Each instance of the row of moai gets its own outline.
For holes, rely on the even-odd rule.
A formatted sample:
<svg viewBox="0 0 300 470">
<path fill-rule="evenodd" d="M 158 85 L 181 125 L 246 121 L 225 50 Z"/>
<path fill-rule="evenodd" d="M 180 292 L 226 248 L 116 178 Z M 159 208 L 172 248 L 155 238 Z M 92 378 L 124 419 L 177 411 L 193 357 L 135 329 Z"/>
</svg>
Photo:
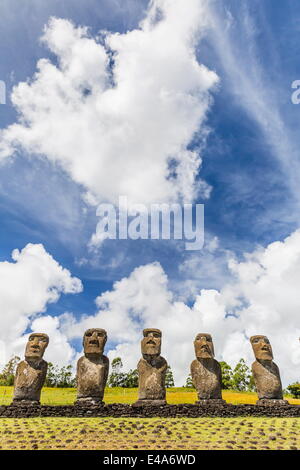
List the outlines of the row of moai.
<svg viewBox="0 0 300 470">
<path fill-rule="evenodd" d="M 98 405 L 103 404 L 104 391 L 108 377 L 109 367 L 109 360 L 104 354 L 104 349 L 107 339 L 107 334 L 104 329 L 93 328 L 86 331 L 83 338 L 84 355 L 77 361 L 77 394 L 76 405 Z M 143 330 L 143 338 L 141 342 L 142 357 L 137 365 L 139 383 L 138 400 L 133 406 L 154 405 L 166 405 L 166 397 L 165 378 L 168 365 L 165 359 L 161 355 L 161 342 L 162 334 L 159 329 L 149 328 Z M 39 404 L 41 391 L 45 381 L 47 372 L 47 362 L 42 358 L 49 341 L 48 335 L 41 333 L 32 333 L 29 337 L 25 352 L 25 360 L 19 363 L 16 372 L 13 401 L 13 405 L 32 405 Z M 194 345 L 196 358 L 191 364 L 191 372 L 192 380 L 198 395 L 197 404 L 227 404 L 222 398 L 222 379 L 220 363 L 214 358 L 214 348 L 211 334 L 200 333 L 195 338 Z M 263 405 L 283 405 L 288 403 L 283 397 L 281 380 L 278 367 L 273 361 L 273 355 L 271 346 L 267 336 L 257 335 L 250 338 L 256 360 L 252 365 L 252 371 L 259 400 L 256 404 Z"/>
</svg>

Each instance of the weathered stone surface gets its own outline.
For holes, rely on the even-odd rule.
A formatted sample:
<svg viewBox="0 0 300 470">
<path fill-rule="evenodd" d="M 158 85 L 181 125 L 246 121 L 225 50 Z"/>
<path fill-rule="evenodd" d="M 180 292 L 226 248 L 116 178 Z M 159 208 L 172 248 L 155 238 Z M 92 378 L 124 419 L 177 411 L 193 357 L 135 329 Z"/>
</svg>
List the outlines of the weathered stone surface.
<svg viewBox="0 0 300 470">
<path fill-rule="evenodd" d="M 13 405 L 35 405 L 39 404 L 41 390 L 44 384 L 46 377 L 48 364 L 43 358 L 44 352 L 49 342 L 49 339 L 47 335 L 42 333 L 32 333 L 29 337 L 26 347 L 25 354 L 25 360 L 20 362 L 17 367 L 14 385 Z"/>
<path fill-rule="evenodd" d="M 89 329 L 85 332 L 83 340 L 84 352 L 85 355 L 80 358 L 77 363 L 77 405 L 92 405 L 100 402 L 101 403 L 103 399 L 105 386 L 107 381 L 109 369 L 109 360 L 103 353 L 107 339 L 107 335 L 105 330 L 97 328 Z"/>
<path fill-rule="evenodd" d="M 163 406 L 166 404 L 166 400 L 164 399 L 158 400 L 160 399 L 139 399 L 139 400 L 135 402 L 132 406 L 134 407 L 147 406 Z"/>
<path fill-rule="evenodd" d="M 143 357 L 140 360 L 137 367 L 139 378 L 139 398 L 135 405 L 136 406 L 140 406 L 152 404 L 154 406 L 166 404 L 166 396 L 165 381 L 167 366 L 166 360 L 160 355 L 161 349 L 161 331 L 157 329 L 152 329 L 148 328 L 143 330 L 144 337 L 141 342 L 141 349 Z"/>
<path fill-rule="evenodd" d="M 212 405 L 201 406 L 196 404 L 185 404 L 157 406 L 147 406 L 137 407 L 127 404 L 116 403 L 107 405 L 77 406 L 70 405 L 60 406 L 50 406 L 46 405 L 40 406 L 0 406 L 0 419 L 3 418 L 46 417 L 128 417 L 143 417 L 147 418 L 154 417 L 168 417 L 172 418 L 181 417 L 186 417 L 195 418 L 208 416 L 213 417 L 255 416 L 284 417 L 300 417 L 300 405 L 275 406 L 237 405 L 226 404 L 226 406 L 220 405 L 216 406 Z"/>
<path fill-rule="evenodd" d="M 256 404 L 260 406 L 285 406 L 289 405 L 289 402 L 287 400 L 283 399 L 266 399 L 262 398 L 257 401 Z"/>
<path fill-rule="evenodd" d="M 261 404 L 265 405 L 284 404 L 285 400 L 283 400 L 282 386 L 278 366 L 273 361 L 273 352 L 269 341 L 267 337 L 262 335 L 251 336 L 250 341 L 252 345 L 256 360 L 252 365 L 252 371 L 259 400 L 258 400 L 257 404 Z M 260 401 L 264 399 L 264 403 Z"/>
<path fill-rule="evenodd" d="M 222 402 L 222 389 L 221 391 L 222 381 L 221 368 L 219 363 L 214 358 L 214 349 L 211 334 L 199 333 L 196 337 L 194 343 L 196 358 L 191 364 L 191 374 L 193 383 L 198 393 L 199 403 L 205 405 L 211 400 L 211 402 L 216 404 Z"/>
<path fill-rule="evenodd" d="M 226 401 L 222 399 L 218 399 L 210 398 L 208 399 L 200 399 L 194 403 L 202 406 L 210 405 L 208 406 L 213 406 L 226 405 Z"/>
</svg>

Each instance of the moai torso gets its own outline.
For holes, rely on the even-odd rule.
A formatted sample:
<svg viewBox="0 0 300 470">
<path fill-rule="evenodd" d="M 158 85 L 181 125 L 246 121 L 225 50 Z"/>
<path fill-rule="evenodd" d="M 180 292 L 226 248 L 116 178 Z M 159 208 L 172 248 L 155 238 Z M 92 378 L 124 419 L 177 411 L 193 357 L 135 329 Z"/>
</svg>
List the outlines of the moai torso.
<svg viewBox="0 0 300 470">
<path fill-rule="evenodd" d="M 194 341 L 194 346 L 196 358 L 191 364 L 191 372 L 192 380 L 198 394 L 199 403 L 203 404 L 216 403 L 221 404 L 225 403 L 222 399 L 222 392 L 221 388 L 222 384 L 222 377 L 220 364 L 214 358 L 214 347 L 211 334 L 206 333 L 198 333 Z"/>
<path fill-rule="evenodd" d="M 257 393 L 259 398 L 257 404 L 261 404 L 268 403 L 268 400 L 275 400 L 276 403 L 281 404 L 276 400 L 280 400 L 284 404 L 288 403 L 283 397 L 282 388 L 279 369 L 273 361 L 273 353 L 271 345 L 267 337 L 263 335 L 255 335 L 250 338 L 256 360 L 252 365 L 252 371 Z"/>
<path fill-rule="evenodd" d="M 43 386 L 46 378 L 48 363 L 42 358 L 49 341 L 49 336 L 43 333 L 31 333 L 26 344 L 25 355 L 25 359 L 18 364 L 14 384 L 14 389 L 13 404 L 17 405 L 26 403 L 31 404 L 39 404 L 41 392 Z"/>
<path fill-rule="evenodd" d="M 221 386 L 221 368 L 219 363 L 215 359 L 211 358 L 212 359 L 196 359 L 192 362 L 191 366 L 191 370 L 192 380 L 198 394 L 199 400 L 214 399 L 222 399 Z"/>
<path fill-rule="evenodd" d="M 165 400 L 166 396 L 165 381 L 167 366 L 166 360 L 163 357 L 159 356 L 151 360 L 146 360 L 145 358 L 141 358 L 138 364 L 139 386 L 139 400 Z"/>
<path fill-rule="evenodd" d="M 255 383 L 258 396 L 259 399 L 283 399 L 282 387 L 279 370 L 277 365 L 272 361 L 266 361 L 256 360 L 252 365 L 252 371 Z"/>
<path fill-rule="evenodd" d="M 102 401 L 104 395 L 104 391 L 107 380 L 109 367 L 109 359 L 103 355 L 102 357 L 94 360 L 90 360 L 90 359 L 84 356 L 79 359 L 77 365 L 77 398 L 94 398 Z"/>
<path fill-rule="evenodd" d="M 166 396 L 165 381 L 167 368 L 168 366 L 166 360 L 160 355 L 161 351 L 161 340 L 162 334 L 160 330 L 155 328 L 147 328 L 143 330 L 143 338 L 141 342 L 141 347 L 142 357 L 139 362 L 137 367 L 138 371 L 139 383 L 138 401 L 133 406 L 156 405 L 162 405 L 166 404 Z"/>
<path fill-rule="evenodd" d="M 109 360 L 103 353 L 107 338 L 107 334 L 105 330 L 98 328 L 91 328 L 86 331 L 83 338 L 84 354 L 77 362 L 77 400 L 76 404 L 92 404 L 102 402 L 109 371 Z"/>
<path fill-rule="evenodd" d="M 44 384 L 46 378 L 47 370 L 48 365 L 46 361 L 42 360 L 38 363 L 30 363 L 25 360 L 20 362 L 17 367 L 14 385 L 14 400 L 22 400 L 35 401 L 39 402 L 42 388 Z"/>
</svg>

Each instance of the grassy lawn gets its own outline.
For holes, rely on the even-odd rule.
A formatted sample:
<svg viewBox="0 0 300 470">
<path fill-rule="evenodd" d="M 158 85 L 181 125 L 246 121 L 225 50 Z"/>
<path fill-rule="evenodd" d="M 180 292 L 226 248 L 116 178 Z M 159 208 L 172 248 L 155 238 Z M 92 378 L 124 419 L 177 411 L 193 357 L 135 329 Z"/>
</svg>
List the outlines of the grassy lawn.
<svg viewBox="0 0 300 470">
<path fill-rule="evenodd" d="M 59 388 L 48 388 L 44 387 L 42 392 L 41 399 L 41 403 L 47 405 L 60 405 L 73 404 L 76 397 L 76 390 L 72 388 L 63 389 Z M 105 403 L 132 403 L 136 401 L 138 396 L 137 389 L 111 388 L 106 388 L 104 399 Z M 196 393 L 193 389 L 179 388 L 167 389 L 167 400 L 169 404 L 190 403 L 194 403 L 197 399 Z M 223 391 L 223 397 L 228 403 L 237 404 L 254 404 L 257 400 L 257 393 L 229 391 Z M 13 391 L 13 387 L 8 387 L 0 386 L 0 405 L 7 405 L 11 403 Z M 300 404 L 300 399 L 294 399 L 289 396 L 286 397 L 291 404 Z"/>
<path fill-rule="evenodd" d="M 239 450 L 245 449 L 276 450 L 300 449 L 300 420 L 296 418 L 171 418 L 154 418 L 150 419 L 128 418 L 32 418 L 23 419 L 2 418 L 0 422 L 0 449 L 84 449 L 129 450 L 136 449 L 145 450 L 149 449 L 194 450 L 230 449 Z"/>
<path fill-rule="evenodd" d="M 300 449 L 300 418 L 253 418 L 249 417 L 229 418 L 208 418 L 40 418 L 0 418 L 0 449 L 96 449 L 115 450 L 150 449 L 191 450 L 232 449 L 236 450 L 249 449 L 273 450 L 280 449 Z M 42 404 L 56 405 L 73 404 L 76 396 L 76 389 L 66 389 L 44 388 L 41 399 Z M 107 388 L 105 394 L 105 403 L 131 403 L 137 400 L 137 389 Z M 170 404 L 185 403 L 194 403 L 197 399 L 195 390 L 174 388 L 167 391 L 167 399 Z M 223 398 L 229 403 L 255 403 L 258 396 L 254 393 L 224 391 Z M 12 397 L 13 387 L 0 387 L 0 404 L 10 404 Z M 300 404 L 300 401 L 287 397 L 290 403 Z"/>
</svg>

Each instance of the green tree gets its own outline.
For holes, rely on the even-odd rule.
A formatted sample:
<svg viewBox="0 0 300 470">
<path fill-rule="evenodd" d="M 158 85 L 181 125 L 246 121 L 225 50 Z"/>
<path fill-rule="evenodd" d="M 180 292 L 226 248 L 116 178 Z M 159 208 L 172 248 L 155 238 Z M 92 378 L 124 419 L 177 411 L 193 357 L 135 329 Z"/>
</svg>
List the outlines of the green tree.
<svg viewBox="0 0 300 470">
<path fill-rule="evenodd" d="M 20 357 L 14 355 L 8 362 L 4 367 L 1 373 L 0 374 L 0 385 L 9 386 L 13 385 L 14 383 L 14 378 L 16 371 L 17 366 L 20 361 Z"/>
<path fill-rule="evenodd" d="M 186 388 L 195 388 L 193 384 L 193 383 L 192 379 L 191 374 L 189 374 L 186 380 L 186 382 L 184 386 Z"/>
<path fill-rule="evenodd" d="M 123 368 L 123 364 L 121 358 L 119 357 L 115 357 L 117 358 L 114 358 L 111 365 L 113 373 L 120 373 L 122 368 Z"/>
<path fill-rule="evenodd" d="M 166 388 L 169 388 L 174 387 L 174 380 L 172 371 L 170 366 L 168 366 L 166 372 L 165 384 Z"/>
<path fill-rule="evenodd" d="M 55 387 L 56 381 L 56 369 L 54 365 L 50 362 L 48 362 L 47 375 L 46 374 L 45 385 L 47 387 Z"/>
<path fill-rule="evenodd" d="M 222 376 L 222 388 L 223 390 L 227 390 L 233 388 L 233 372 L 231 366 L 224 361 L 220 361 L 221 370 Z"/>
<path fill-rule="evenodd" d="M 124 382 L 124 387 L 129 388 L 134 388 L 138 387 L 138 370 L 136 369 L 132 370 L 130 370 L 126 375 L 125 373 L 126 378 Z"/>
<path fill-rule="evenodd" d="M 118 358 L 113 359 L 111 366 L 112 368 L 112 372 L 109 376 L 107 384 L 110 387 L 126 387 L 126 374 L 124 374 L 121 370 L 123 366 L 123 365 L 122 361 L 120 357 L 116 357 Z"/>
<path fill-rule="evenodd" d="M 127 373 L 122 372 L 123 364 L 121 359 L 122 358 L 118 357 L 113 360 L 111 365 L 112 369 L 112 373 L 109 376 L 107 384 L 110 387 L 134 388 L 138 386 L 138 373 L 137 369 L 131 370 Z"/>
<path fill-rule="evenodd" d="M 47 374 L 45 382 L 45 386 L 50 387 L 66 388 L 70 387 L 74 387 L 76 384 L 76 380 L 73 374 L 72 365 L 64 366 L 60 368 L 58 365 L 55 365 L 49 361 L 48 365 Z"/>
<path fill-rule="evenodd" d="M 300 398 L 300 383 L 298 382 L 296 383 L 291 384 L 287 387 L 287 391 L 295 398 Z"/>
<path fill-rule="evenodd" d="M 253 380 L 251 377 L 251 372 L 249 368 L 246 364 L 244 359 L 241 358 L 235 367 L 232 374 L 232 387 L 234 390 L 243 391 L 252 390 L 253 386 Z"/>
<path fill-rule="evenodd" d="M 73 369 L 72 365 L 68 365 L 60 368 L 58 376 L 58 382 L 57 387 L 67 388 L 68 387 L 74 387 L 76 384 L 76 380 L 73 374 Z"/>
</svg>

